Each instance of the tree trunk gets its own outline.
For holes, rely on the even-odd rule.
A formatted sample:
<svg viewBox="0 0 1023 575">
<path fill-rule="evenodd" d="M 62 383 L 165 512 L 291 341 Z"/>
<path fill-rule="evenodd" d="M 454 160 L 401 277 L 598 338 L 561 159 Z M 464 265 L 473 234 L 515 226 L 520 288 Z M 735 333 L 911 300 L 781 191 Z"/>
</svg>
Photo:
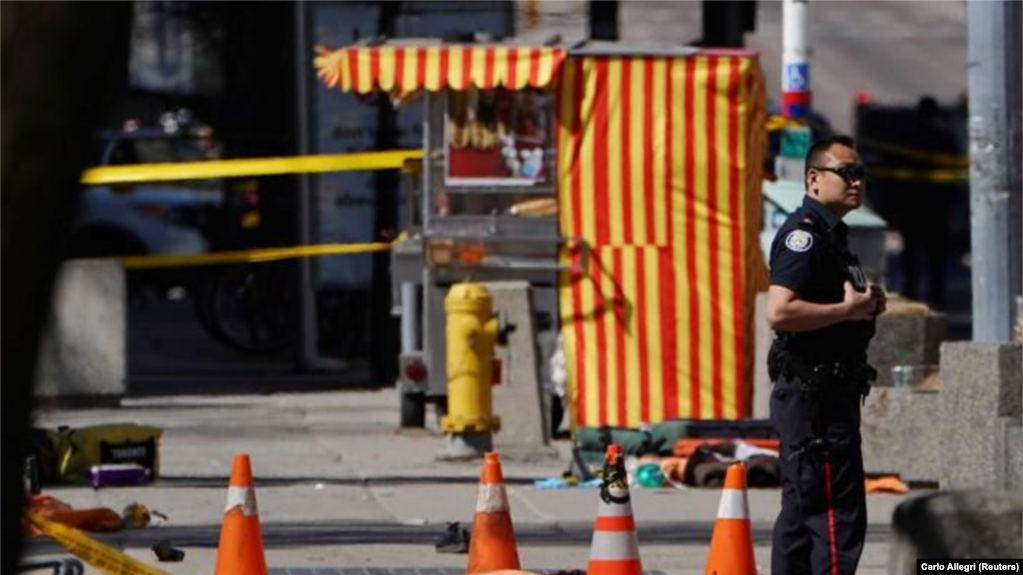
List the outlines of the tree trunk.
<svg viewBox="0 0 1023 575">
<path fill-rule="evenodd" d="M 16 573 L 21 547 L 22 472 L 32 406 L 35 365 L 40 334 L 49 315 L 53 281 L 77 207 L 80 174 L 87 165 L 92 144 L 118 89 L 125 86 L 132 4 L 124 2 L 83 3 L 79 2 L 4 3 L 0 7 L 0 64 L 5 72 L 0 97 L 3 119 L 0 131 L 0 266 L 5 280 L 2 292 L 2 377 L 4 387 L 2 430 L 2 468 L 3 509 L 0 529 L 3 533 L 1 573 Z"/>
</svg>

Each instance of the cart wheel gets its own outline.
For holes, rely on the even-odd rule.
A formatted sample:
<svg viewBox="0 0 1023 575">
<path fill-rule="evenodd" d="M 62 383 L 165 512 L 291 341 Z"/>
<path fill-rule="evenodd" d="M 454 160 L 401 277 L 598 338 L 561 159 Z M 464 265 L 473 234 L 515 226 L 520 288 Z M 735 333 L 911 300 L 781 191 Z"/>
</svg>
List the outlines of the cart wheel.
<svg viewBox="0 0 1023 575">
<path fill-rule="evenodd" d="M 401 416 L 400 425 L 404 428 L 424 428 L 426 420 L 426 403 L 425 394 L 413 392 L 403 392 L 400 394 L 401 400 Z"/>
<path fill-rule="evenodd" d="M 290 348 L 298 336 L 293 313 L 296 298 L 289 268 L 277 261 L 268 263 L 242 264 L 227 267 L 216 279 L 208 294 L 205 311 L 212 326 L 211 333 L 221 335 L 220 340 L 240 352 L 257 355 L 280 353 Z"/>
</svg>

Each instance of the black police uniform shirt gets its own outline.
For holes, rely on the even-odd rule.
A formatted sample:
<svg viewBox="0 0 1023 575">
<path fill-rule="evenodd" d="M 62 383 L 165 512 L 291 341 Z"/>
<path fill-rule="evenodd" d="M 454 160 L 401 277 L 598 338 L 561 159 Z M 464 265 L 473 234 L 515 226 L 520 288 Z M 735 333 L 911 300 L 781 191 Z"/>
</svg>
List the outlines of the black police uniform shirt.
<svg viewBox="0 0 1023 575">
<path fill-rule="evenodd" d="M 850 281 L 857 290 L 866 291 L 868 285 L 857 258 L 848 249 L 848 226 L 818 201 L 806 196 L 801 207 L 789 216 L 779 230 L 772 244 L 770 260 L 771 284 L 790 289 L 806 302 L 826 304 L 839 303 L 844 300 L 844 281 Z M 787 350 L 811 363 L 834 361 L 865 362 L 867 346 L 874 333 L 875 321 L 846 321 L 815 330 L 800 332 L 779 331 L 778 335 Z"/>
</svg>

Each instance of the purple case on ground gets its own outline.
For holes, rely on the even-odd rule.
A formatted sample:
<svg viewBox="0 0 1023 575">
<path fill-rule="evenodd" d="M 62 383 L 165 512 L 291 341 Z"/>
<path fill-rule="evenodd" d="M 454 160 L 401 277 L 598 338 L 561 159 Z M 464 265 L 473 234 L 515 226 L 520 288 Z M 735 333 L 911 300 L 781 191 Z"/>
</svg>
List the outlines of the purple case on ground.
<svg viewBox="0 0 1023 575">
<path fill-rule="evenodd" d="M 117 486 L 132 486 L 145 484 L 150 481 L 150 471 L 139 464 L 104 464 L 102 465 L 94 465 L 89 469 L 87 477 L 94 488 Z"/>
</svg>

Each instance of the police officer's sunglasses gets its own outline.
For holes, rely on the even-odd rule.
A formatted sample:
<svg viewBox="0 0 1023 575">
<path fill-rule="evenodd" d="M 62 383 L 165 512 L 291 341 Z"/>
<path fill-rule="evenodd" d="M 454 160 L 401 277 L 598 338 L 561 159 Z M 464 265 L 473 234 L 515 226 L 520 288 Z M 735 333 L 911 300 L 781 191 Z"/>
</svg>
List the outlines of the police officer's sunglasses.
<svg viewBox="0 0 1023 575">
<path fill-rule="evenodd" d="M 845 183 L 850 184 L 855 181 L 864 181 L 866 174 L 865 166 L 861 164 L 847 164 L 837 168 L 825 167 L 811 167 L 811 169 L 824 172 L 830 172 L 835 174 L 842 178 Z"/>
</svg>

